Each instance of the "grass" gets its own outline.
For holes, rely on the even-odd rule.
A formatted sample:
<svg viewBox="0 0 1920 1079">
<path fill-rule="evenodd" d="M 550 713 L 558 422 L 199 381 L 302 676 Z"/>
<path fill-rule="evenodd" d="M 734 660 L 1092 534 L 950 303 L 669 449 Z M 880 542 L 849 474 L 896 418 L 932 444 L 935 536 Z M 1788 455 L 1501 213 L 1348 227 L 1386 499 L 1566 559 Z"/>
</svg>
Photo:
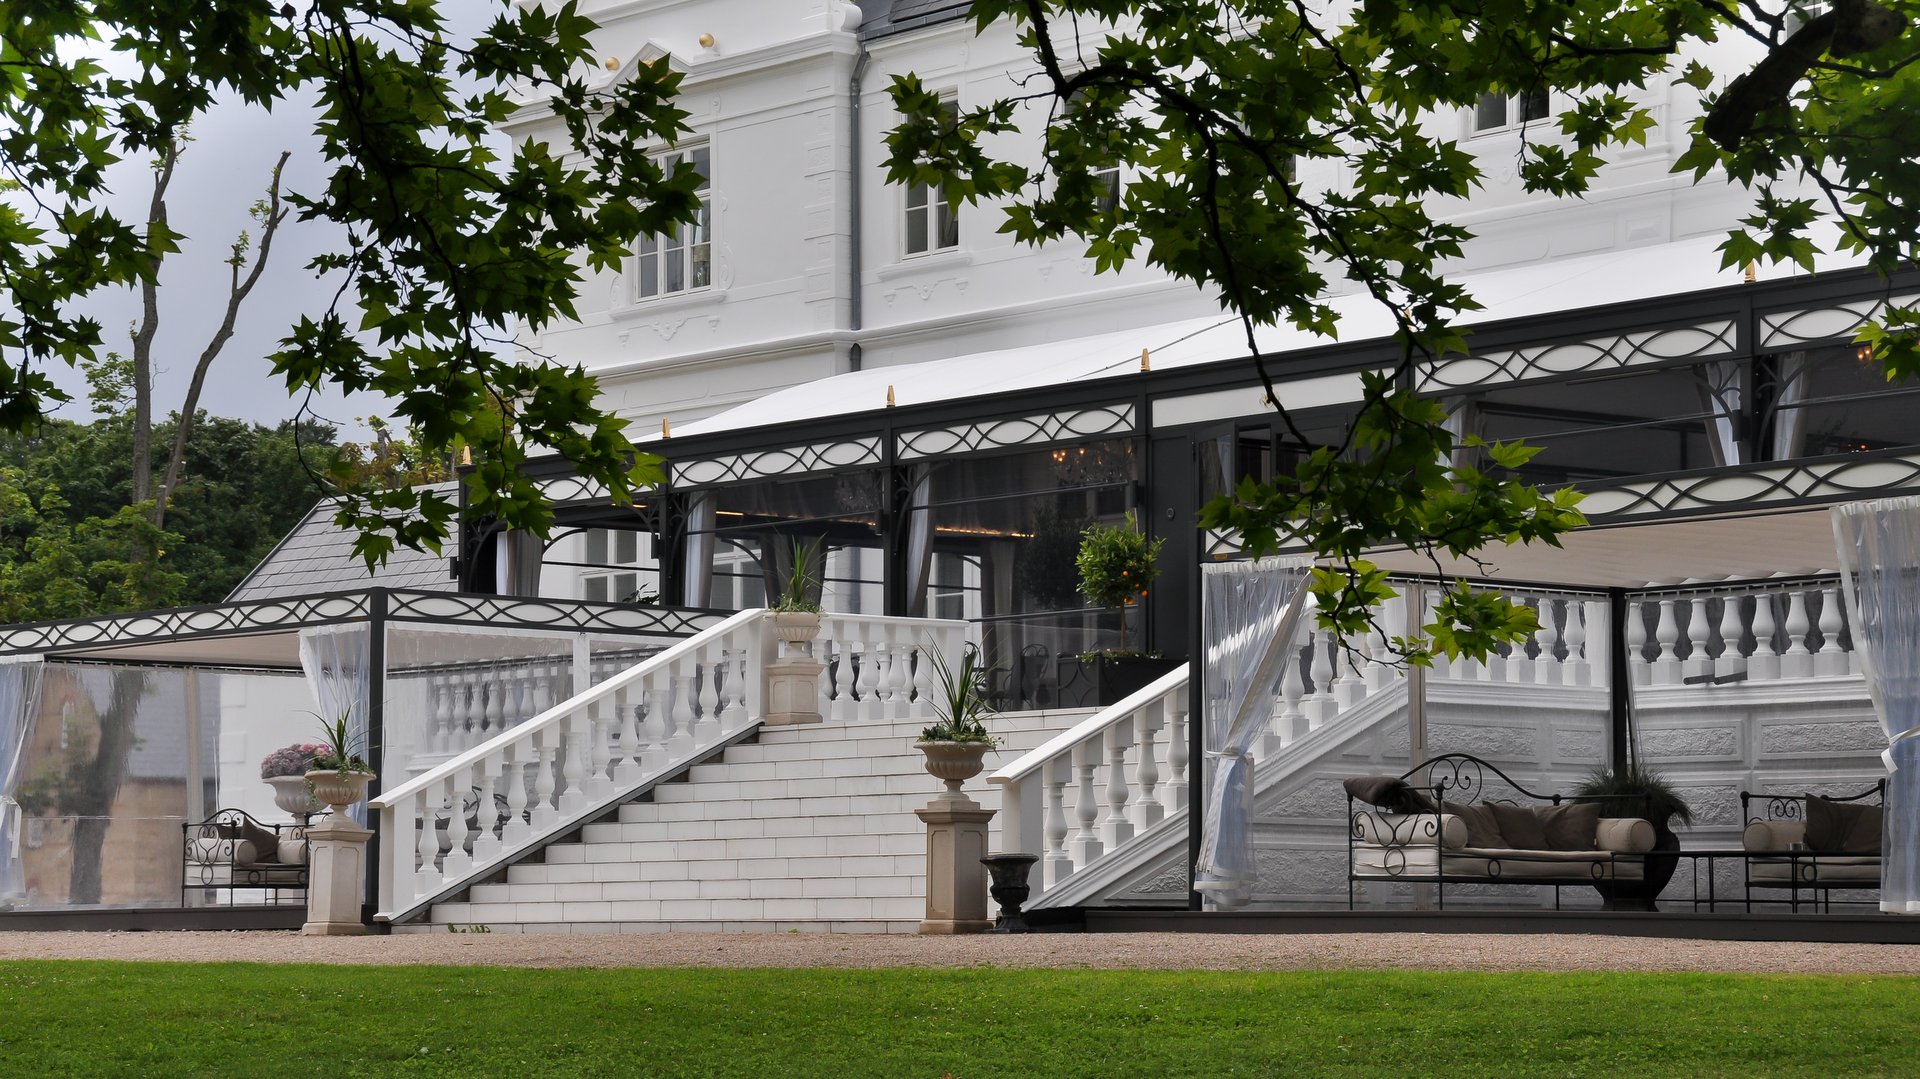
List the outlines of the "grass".
<svg viewBox="0 0 1920 1079">
<path fill-rule="evenodd" d="M 940 970 L 596 970 L 34 961 L 0 963 L 0 1076 L 538 1076 L 956 1077 L 1361 1076 L 1852 1076 L 1920 1075 L 1919 978 L 1586 973 L 1546 974 Z"/>
</svg>

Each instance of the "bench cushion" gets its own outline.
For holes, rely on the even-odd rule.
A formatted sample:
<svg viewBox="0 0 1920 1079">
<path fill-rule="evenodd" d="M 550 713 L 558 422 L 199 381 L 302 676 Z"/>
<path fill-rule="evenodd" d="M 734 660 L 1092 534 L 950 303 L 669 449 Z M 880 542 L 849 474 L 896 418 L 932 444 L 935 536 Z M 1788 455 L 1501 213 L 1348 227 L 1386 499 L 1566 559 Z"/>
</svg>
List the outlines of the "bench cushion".
<svg viewBox="0 0 1920 1079">
<path fill-rule="evenodd" d="M 1484 879 L 1489 882 L 1523 883 L 1530 880 L 1588 881 L 1613 879 L 1638 881 L 1644 874 L 1642 859 L 1629 857 L 1615 859 L 1610 851 L 1516 851 L 1508 849 L 1467 848 L 1443 850 L 1433 847 L 1384 847 L 1357 843 L 1353 849 L 1354 876 L 1362 878 L 1435 877 L 1442 869 L 1447 877 Z"/>
<path fill-rule="evenodd" d="M 1434 814 L 1397 814 L 1369 811 L 1355 812 L 1355 825 L 1360 843 L 1380 847 L 1461 847 L 1469 845 L 1469 833 L 1466 825 L 1458 816 L 1451 814 L 1440 815 L 1437 828 Z"/>
<path fill-rule="evenodd" d="M 1835 802 L 1825 798 L 1809 796 L 1805 799 L 1806 815 L 1806 844 L 1815 851 L 1834 851 L 1855 854 L 1880 854 L 1883 808 L 1874 805 Z"/>
<path fill-rule="evenodd" d="M 1881 860 L 1876 856 L 1844 855 L 1822 855 L 1809 858 L 1753 858 L 1748 860 L 1748 878 L 1756 883 L 1766 882 L 1791 883 L 1797 870 L 1800 885 L 1831 884 L 1842 882 L 1852 884 L 1878 884 L 1881 874 Z"/>
</svg>

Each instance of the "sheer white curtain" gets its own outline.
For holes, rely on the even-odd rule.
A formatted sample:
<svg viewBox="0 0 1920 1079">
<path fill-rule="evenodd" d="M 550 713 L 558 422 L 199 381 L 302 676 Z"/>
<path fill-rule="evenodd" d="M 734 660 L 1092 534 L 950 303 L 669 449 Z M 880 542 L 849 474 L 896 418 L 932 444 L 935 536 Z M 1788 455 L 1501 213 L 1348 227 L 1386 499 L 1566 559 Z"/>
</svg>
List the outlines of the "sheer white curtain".
<svg viewBox="0 0 1920 1079">
<path fill-rule="evenodd" d="M 1920 498 L 1908 497 L 1835 506 L 1832 514 L 1854 646 L 1889 746 L 1882 756 L 1890 772 L 1883 832 L 1881 909 L 1888 912 L 1920 914 Z"/>
<path fill-rule="evenodd" d="M 1251 839 L 1252 747 L 1273 713 L 1270 690 L 1287 662 L 1294 662 L 1306 607 L 1308 560 L 1271 558 L 1255 561 L 1204 564 L 1202 579 L 1205 640 L 1201 667 L 1204 697 L 1204 812 L 1202 837 L 1194 865 L 1194 888 L 1206 895 L 1209 907 L 1238 907 L 1249 901 L 1256 878 Z"/>
<path fill-rule="evenodd" d="M 925 617 L 927 609 L 927 598 L 933 551 L 933 525 L 930 509 L 931 487 L 931 467 L 922 463 L 913 469 L 907 540 L 907 614 L 911 617 Z"/>
<path fill-rule="evenodd" d="M 369 715 L 372 686 L 369 651 L 372 629 L 367 623 L 304 629 L 299 632 L 300 661 L 319 716 L 328 724 L 344 714 L 348 716 L 350 736 L 355 746 L 364 747 L 364 755 L 375 770 L 380 770 L 382 747 L 368 745 Z M 365 805 L 356 805 L 350 813 L 356 821 L 364 823 Z"/>
<path fill-rule="evenodd" d="M 709 606 L 712 600 L 713 561 L 715 549 L 716 502 L 712 491 L 695 494 L 690 500 L 686 521 L 687 534 L 684 555 L 684 606 L 698 608 Z"/>
<path fill-rule="evenodd" d="M 21 777 L 25 746 L 38 708 L 44 664 L 39 657 L 0 657 L 0 900 L 19 897 L 23 891 L 18 867 L 23 820 L 21 811 L 13 796 Z"/>
</svg>

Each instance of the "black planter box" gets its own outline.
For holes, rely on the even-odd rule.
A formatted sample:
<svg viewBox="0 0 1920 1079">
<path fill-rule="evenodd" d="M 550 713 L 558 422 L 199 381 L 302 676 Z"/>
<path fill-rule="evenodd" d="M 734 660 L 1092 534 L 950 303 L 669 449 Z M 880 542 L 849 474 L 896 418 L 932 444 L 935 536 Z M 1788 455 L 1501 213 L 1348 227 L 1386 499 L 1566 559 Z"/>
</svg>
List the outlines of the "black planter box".
<svg viewBox="0 0 1920 1079">
<path fill-rule="evenodd" d="M 1166 658 L 1100 656 L 1086 659 L 1073 655 L 1062 655 L 1057 658 L 1056 706 L 1062 708 L 1106 707 L 1118 703 L 1179 666 L 1181 661 Z"/>
</svg>

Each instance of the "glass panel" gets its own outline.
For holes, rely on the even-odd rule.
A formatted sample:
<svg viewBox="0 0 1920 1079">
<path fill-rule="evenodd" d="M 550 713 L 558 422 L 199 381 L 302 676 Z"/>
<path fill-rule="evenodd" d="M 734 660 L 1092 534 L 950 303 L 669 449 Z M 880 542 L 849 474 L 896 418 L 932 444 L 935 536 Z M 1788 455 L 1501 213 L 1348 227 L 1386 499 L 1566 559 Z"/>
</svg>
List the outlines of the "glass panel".
<svg viewBox="0 0 1920 1079">
<path fill-rule="evenodd" d="M 603 576 L 586 577 L 582 582 L 583 598 L 590 601 L 604 602 L 608 600 L 608 594 L 607 579 Z"/>
<path fill-rule="evenodd" d="M 638 559 L 639 535 L 634 532 L 625 530 L 613 533 L 615 541 L 615 559 L 619 564 L 628 565 L 635 563 Z"/>
<path fill-rule="evenodd" d="M 1767 358 L 1764 369 L 1766 411 L 1763 426 L 1774 459 L 1871 452 L 1916 444 L 1912 420 L 1920 385 L 1887 381 L 1882 367 L 1868 359 L 1862 360 L 1851 345 Z"/>
<path fill-rule="evenodd" d="M 639 256 L 638 263 L 640 274 L 639 296 L 646 297 L 654 296 L 659 294 L 657 254 L 652 253 L 656 245 L 654 238 L 648 237 L 641 243 L 644 253 Z"/>
<path fill-rule="evenodd" d="M 923 205 L 912 208 L 910 191 L 910 207 L 907 211 L 905 224 L 906 242 L 906 253 L 911 254 L 924 253 L 927 249 L 927 231 L 928 209 Z M 925 188 L 919 188 L 923 204 L 924 200 Z"/>
<path fill-rule="evenodd" d="M 584 533 L 585 537 L 585 562 L 604 564 L 607 560 L 608 548 L 608 532 L 603 529 L 590 529 Z"/>
<path fill-rule="evenodd" d="M 1524 122 L 1528 122 L 1546 119 L 1549 115 L 1549 92 L 1543 88 L 1528 93 L 1517 99 L 1519 106 L 1519 119 Z"/>
<path fill-rule="evenodd" d="M 1508 103 L 1506 96 L 1501 94 L 1488 93 L 1481 95 L 1476 111 L 1475 130 L 1487 130 L 1507 126 Z"/>
<path fill-rule="evenodd" d="M 704 146 L 694 148 L 689 152 L 691 163 L 701 179 L 698 190 L 703 192 L 709 190 L 711 185 L 710 158 L 710 149 Z"/>
<path fill-rule="evenodd" d="M 943 198 L 937 205 L 937 220 L 939 232 L 937 246 L 941 248 L 957 247 L 959 242 L 956 205 L 952 197 L 943 193 Z"/>
<path fill-rule="evenodd" d="M 1732 397 L 1701 394 L 1701 369 L 1684 367 L 1650 371 L 1640 370 L 1557 383 L 1526 384 L 1477 396 L 1482 435 L 1491 442 L 1521 439 L 1544 449 L 1519 473 L 1534 482 L 1551 484 L 1608 479 L 1709 467 L 1717 462 L 1712 442 L 1720 420 L 1736 428 L 1745 419 L 1731 410 Z"/>
</svg>

